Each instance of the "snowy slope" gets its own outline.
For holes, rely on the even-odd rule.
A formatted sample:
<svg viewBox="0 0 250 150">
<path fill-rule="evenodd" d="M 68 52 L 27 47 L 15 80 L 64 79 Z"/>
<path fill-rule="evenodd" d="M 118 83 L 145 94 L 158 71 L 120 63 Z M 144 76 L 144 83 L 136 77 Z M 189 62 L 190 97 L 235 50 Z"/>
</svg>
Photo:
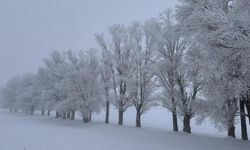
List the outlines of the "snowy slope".
<svg viewBox="0 0 250 150">
<path fill-rule="evenodd" d="M 10 113 L 6 111 L 0 111 L 0 117 L 1 121 L 0 126 L 0 150 L 119 150 L 183 150 L 181 149 L 190 150 L 223 150 L 221 149 L 230 150 L 249 150 L 250 142 L 247 142 L 230 138 L 214 137 L 204 136 L 196 134 L 192 135 L 188 135 L 183 133 L 174 133 L 159 129 L 147 128 L 138 129 L 126 126 L 108 125 L 96 122 L 88 124 L 84 124 L 79 120 L 74 121 L 58 119 L 51 117 L 42 116 L 36 115 L 32 116 L 20 113 Z M 96 115 L 95 118 L 99 119 Z"/>
</svg>

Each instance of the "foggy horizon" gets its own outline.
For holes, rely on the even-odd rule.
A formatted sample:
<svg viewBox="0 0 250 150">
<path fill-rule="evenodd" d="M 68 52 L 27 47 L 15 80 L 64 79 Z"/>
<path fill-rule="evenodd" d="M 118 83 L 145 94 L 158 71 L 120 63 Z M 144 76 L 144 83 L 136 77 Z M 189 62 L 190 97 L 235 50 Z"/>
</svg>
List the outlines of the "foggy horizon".
<svg viewBox="0 0 250 150">
<path fill-rule="evenodd" d="M 53 0 L 38 1 L 26 0 L 22 1 L 16 0 L 4 0 L 0 2 L 0 19 L 1 17 L 0 36 L 0 69 L 2 70 L 0 76 L 0 87 L 6 84 L 9 79 L 15 76 L 22 75 L 26 73 L 35 73 L 39 67 L 43 65 L 42 60 L 49 55 L 49 53 L 55 50 L 61 51 L 70 49 L 75 51 L 98 47 L 94 38 L 94 34 L 99 33 L 105 33 L 108 27 L 114 24 L 128 24 L 135 20 L 144 21 L 156 16 L 163 11 L 169 8 L 174 9 L 175 5 L 178 3 L 177 0 L 135 0 L 137 1 L 129 0 L 125 1 L 119 0 L 110 0 L 100 1 L 94 0 L 74 1 L 74 2 L 66 0 L 61 1 Z"/>
</svg>

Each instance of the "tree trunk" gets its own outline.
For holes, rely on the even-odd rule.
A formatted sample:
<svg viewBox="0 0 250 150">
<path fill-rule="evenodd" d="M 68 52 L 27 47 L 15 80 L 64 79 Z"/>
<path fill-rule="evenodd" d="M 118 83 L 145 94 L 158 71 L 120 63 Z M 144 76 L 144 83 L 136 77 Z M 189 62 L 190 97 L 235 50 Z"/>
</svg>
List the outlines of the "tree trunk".
<svg viewBox="0 0 250 150">
<path fill-rule="evenodd" d="M 66 113 L 62 113 L 62 119 L 66 119 Z"/>
<path fill-rule="evenodd" d="M 71 113 L 71 120 L 74 120 L 75 118 L 75 112 L 73 110 Z"/>
<path fill-rule="evenodd" d="M 183 120 L 183 131 L 187 133 L 191 133 L 191 128 L 190 123 L 191 119 L 190 115 L 186 113 Z"/>
<path fill-rule="evenodd" d="M 30 114 L 33 115 L 35 110 L 35 106 L 33 105 L 31 105 L 30 110 Z"/>
<path fill-rule="evenodd" d="M 123 110 L 119 110 L 119 118 L 118 123 L 119 125 L 123 125 L 123 115 L 124 111 Z"/>
<path fill-rule="evenodd" d="M 245 112 L 244 101 L 242 100 L 240 100 L 240 112 L 241 116 L 240 114 L 241 126 L 241 132 L 242 140 L 248 140 L 247 130 L 246 121 Z"/>
<path fill-rule="evenodd" d="M 47 116 L 50 116 L 50 110 L 47 111 Z"/>
<path fill-rule="evenodd" d="M 10 109 L 10 112 L 13 112 L 12 106 Z"/>
<path fill-rule="evenodd" d="M 238 107 L 237 106 L 238 101 L 234 98 L 234 99 L 233 101 L 229 101 L 228 100 L 227 105 L 229 108 L 231 112 L 232 110 L 235 111 L 231 114 L 228 126 L 228 136 L 234 137 L 235 139 L 235 114 L 237 113 L 237 109 L 234 109 Z"/>
<path fill-rule="evenodd" d="M 229 126 L 228 131 L 228 136 L 236 138 L 235 137 L 235 126 L 233 125 L 231 126 Z"/>
<path fill-rule="evenodd" d="M 89 119 L 88 117 L 90 123 L 92 120 L 92 112 L 89 113 Z"/>
<path fill-rule="evenodd" d="M 18 112 L 18 109 L 16 108 L 15 107 L 14 112 Z"/>
<path fill-rule="evenodd" d="M 228 136 L 234 137 L 235 139 L 235 132 L 234 119 L 235 119 L 234 116 L 233 116 L 230 121 L 230 123 L 228 127 Z"/>
<path fill-rule="evenodd" d="M 88 123 L 89 121 L 89 114 L 85 113 L 87 114 L 83 114 L 83 121 L 84 123 Z"/>
<path fill-rule="evenodd" d="M 70 112 L 65 113 L 67 114 L 67 119 L 70 119 Z"/>
<path fill-rule="evenodd" d="M 173 131 L 178 132 L 178 121 L 176 112 L 172 112 L 173 126 Z"/>
<path fill-rule="evenodd" d="M 41 110 L 41 115 L 45 115 L 45 110 Z"/>
<path fill-rule="evenodd" d="M 60 116 L 60 113 L 56 111 L 56 118 L 60 118 L 61 114 Z"/>
<path fill-rule="evenodd" d="M 248 116 L 249 124 L 250 126 L 250 98 L 248 97 L 245 102 L 245 107 L 246 105 Z"/>
<path fill-rule="evenodd" d="M 172 98 L 172 106 L 173 108 L 172 113 L 173 127 L 173 131 L 178 132 L 178 124 L 177 113 L 175 112 L 177 112 L 174 98 Z"/>
<path fill-rule="evenodd" d="M 141 128 L 141 115 L 140 108 L 137 108 L 136 111 L 136 127 Z"/>
<path fill-rule="evenodd" d="M 109 122 L 109 106 L 110 104 L 108 100 L 106 100 L 106 109 L 105 122 L 106 123 L 108 124 Z"/>
</svg>

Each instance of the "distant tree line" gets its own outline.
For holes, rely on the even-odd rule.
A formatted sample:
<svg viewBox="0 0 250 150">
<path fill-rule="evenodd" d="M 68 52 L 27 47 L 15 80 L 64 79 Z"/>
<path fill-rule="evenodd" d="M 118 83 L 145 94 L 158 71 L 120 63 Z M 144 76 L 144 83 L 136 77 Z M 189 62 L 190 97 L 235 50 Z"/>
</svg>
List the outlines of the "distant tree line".
<svg viewBox="0 0 250 150">
<path fill-rule="evenodd" d="M 173 130 L 178 132 L 178 118 L 183 119 L 183 132 L 191 133 L 190 121 L 195 117 L 201 121 L 208 118 L 220 129 L 226 129 L 229 136 L 235 137 L 235 125 L 240 117 L 242 140 L 248 140 L 247 133 L 247 123 L 246 118 L 250 118 L 250 0 L 182 0 L 176 9 L 175 15 L 169 10 L 162 13 L 157 17 L 148 20 L 143 23 L 135 21 L 128 26 L 116 24 L 108 28 L 108 33 L 95 35 L 98 48 L 75 52 L 70 50 L 61 52 L 57 51 L 52 52 L 44 61 L 44 66 L 40 67 L 36 74 L 27 74 L 12 78 L 1 90 L 1 97 L 4 107 L 16 112 L 20 110 L 27 113 L 33 114 L 35 110 L 41 110 L 42 115 L 50 115 L 51 110 L 56 111 L 56 117 L 70 118 L 74 121 L 76 111 L 80 112 L 84 123 L 91 121 L 91 113 L 100 112 L 103 107 L 106 111 L 105 123 L 109 123 L 109 113 L 110 105 L 114 105 L 119 114 L 118 124 L 123 125 L 123 114 L 130 106 L 136 110 L 136 127 L 141 127 L 141 116 L 152 107 L 161 105 L 172 113 Z"/>
</svg>

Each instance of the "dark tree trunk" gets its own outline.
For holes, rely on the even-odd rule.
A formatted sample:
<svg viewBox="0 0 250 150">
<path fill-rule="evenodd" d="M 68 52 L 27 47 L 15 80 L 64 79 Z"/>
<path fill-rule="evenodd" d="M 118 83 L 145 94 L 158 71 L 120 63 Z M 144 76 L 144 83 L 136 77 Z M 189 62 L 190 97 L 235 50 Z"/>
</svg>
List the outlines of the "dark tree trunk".
<svg viewBox="0 0 250 150">
<path fill-rule="evenodd" d="M 229 127 L 228 132 L 228 136 L 236 138 L 235 137 L 235 126 L 233 125 Z"/>
<path fill-rule="evenodd" d="M 45 115 L 45 110 L 41 110 L 41 115 Z"/>
<path fill-rule="evenodd" d="M 173 127 L 173 131 L 178 132 L 178 122 L 177 113 L 175 112 L 177 112 L 174 98 L 172 98 L 172 102 L 173 108 L 172 113 Z"/>
<path fill-rule="evenodd" d="M 187 133 L 191 133 L 191 125 L 190 127 L 191 116 L 190 115 L 186 113 L 183 120 L 183 131 Z"/>
<path fill-rule="evenodd" d="M 246 105 L 248 116 L 249 124 L 250 126 L 250 100 L 249 95 L 245 102 L 245 107 Z"/>
<path fill-rule="evenodd" d="M 123 115 L 124 111 L 120 110 L 119 109 L 119 114 L 118 123 L 119 125 L 123 125 Z"/>
<path fill-rule="evenodd" d="M 105 122 L 106 123 L 108 124 L 109 122 L 109 108 L 110 104 L 108 100 L 106 100 L 106 109 Z"/>
<path fill-rule="evenodd" d="M 66 113 L 62 113 L 62 119 L 66 119 Z"/>
<path fill-rule="evenodd" d="M 235 125 L 234 127 L 235 121 L 235 114 L 237 113 L 237 109 L 234 109 L 238 107 L 237 106 L 238 101 L 234 98 L 234 99 L 233 101 L 229 101 L 228 100 L 227 105 L 229 108 L 231 112 L 232 110 L 230 109 L 233 109 L 234 113 L 233 111 L 233 114 L 231 114 L 228 126 L 228 136 L 234 137 L 235 139 Z"/>
<path fill-rule="evenodd" d="M 243 140 L 248 140 L 247 130 L 246 121 L 245 112 L 244 101 L 242 100 L 240 100 L 240 112 L 241 116 L 240 114 L 241 126 L 241 135 Z"/>
<path fill-rule="evenodd" d="M 173 108 L 172 112 L 173 122 L 173 131 L 178 132 L 178 121 L 176 111 L 176 107 L 174 98 L 172 98 L 172 102 Z"/>
<path fill-rule="evenodd" d="M 109 91 L 108 87 L 105 87 L 105 91 L 106 101 L 106 110 L 105 119 L 105 123 L 107 123 L 108 125 L 109 121 L 109 116 L 110 108 L 109 95 Z"/>
<path fill-rule="evenodd" d="M 90 111 L 89 116 L 88 118 L 90 123 L 92 120 L 92 113 Z"/>
<path fill-rule="evenodd" d="M 31 105 L 30 110 L 30 114 L 33 115 L 35 110 L 35 106 L 33 105 Z"/>
<path fill-rule="evenodd" d="M 83 114 L 83 121 L 84 123 L 88 123 L 89 121 L 89 114 Z"/>
<path fill-rule="evenodd" d="M 73 110 L 71 113 L 71 120 L 74 120 L 75 118 L 75 112 Z"/>
<path fill-rule="evenodd" d="M 14 112 L 18 112 L 18 109 L 16 108 L 15 107 Z"/>
<path fill-rule="evenodd" d="M 236 138 L 235 137 L 235 132 L 234 119 L 235 119 L 234 116 L 233 116 L 230 121 L 230 125 L 228 127 L 228 136 Z"/>
<path fill-rule="evenodd" d="M 141 126 L 141 114 L 140 110 L 142 109 L 138 108 L 136 110 L 136 127 L 140 128 Z"/>
<path fill-rule="evenodd" d="M 173 131 L 178 132 L 178 121 L 176 112 L 172 112 L 173 126 Z"/>
<path fill-rule="evenodd" d="M 70 119 L 70 112 L 65 113 L 67 114 L 67 119 Z"/>
<path fill-rule="evenodd" d="M 47 112 L 47 116 L 50 116 L 50 112 L 52 111 L 48 110 Z"/>
<path fill-rule="evenodd" d="M 61 114 L 60 113 L 56 111 L 56 118 L 60 118 L 61 116 Z"/>
<path fill-rule="evenodd" d="M 10 112 L 13 112 L 13 110 L 14 109 L 10 108 Z"/>
</svg>

